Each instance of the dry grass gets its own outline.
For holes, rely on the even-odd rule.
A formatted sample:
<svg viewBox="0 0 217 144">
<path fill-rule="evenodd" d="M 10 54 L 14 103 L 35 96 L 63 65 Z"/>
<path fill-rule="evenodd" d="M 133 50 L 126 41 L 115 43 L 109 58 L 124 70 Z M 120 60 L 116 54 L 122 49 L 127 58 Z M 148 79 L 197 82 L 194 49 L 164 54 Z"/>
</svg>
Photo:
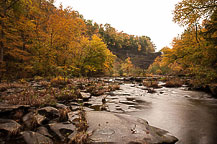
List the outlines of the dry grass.
<svg viewBox="0 0 217 144">
<path fill-rule="evenodd" d="M 59 108 L 59 113 L 60 115 L 59 120 L 60 122 L 64 122 L 68 120 L 68 114 L 69 110 L 67 109 L 65 109 L 61 108 L 60 110 Z"/>
<path fill-rule="evenodd" d="M 60 76 L 59 76 L 57 77 L 56 77 L 52 79 L 51 80 L 51 85 L 54 86 L 58 86 L 56 87 L 63 85 L 69 84 L 70 82 L 71 81 L 66 78 L 64 78 Z"/>
<path fill-rule="evenodd" d="M 180 79 L 172 79 L 168 81 L 167 81 L 165 85 L 163 86 L 168 87 L 180 87 L 184 84 L 183 83 Z"/>
<path fill-rule="evenodd" d="M 118 90 L 120 89 L 120 85 L 116 84 L 112 84 L 114 85 L 109 85 L 109 91 L 113 91 Z"/>
<path fill-rule="evenodd" d="M 27 105 L 35 106 L 39 106 L 48 104 L 52 104 L 56 103 L 56 99 L 46 90 L 47 91 L 37 91 L 30 88 L 29 88 L 25 90 L 24 91 L 19 93 L 15 93 L 5 96 L 2 97 L 3 101 L 10 104 Z"/>
<path fill-rule="evenodd" d="M 105 92 L 108 92 L 120 89 L 120 86 L 119 85 L 114 83 L 108 84 L 107 84 L 103 82 L 92 82 L 88 84 L 90 85 L 86 87 L 87 92 L 91 93 L 91 95 L 98 96 L 105 94 Z"/>
<path fill-rule="evenodd" d="M 144 80 L 143 85 L 149 88 L 151 87 L 154 88 L 160 88 L 160 86 L 159 86 L 157 81 L 145 81 Z"/>
<path fill-rule="evenodd" d="M 43 80 L 44 78 L 40 76 L 35 76 L 34 79 L 34 81 L 38 82 Z"/>
<path fill-rule="evenodd" d="M 74 144 L 72 143 L 81 144 L 87 143 L 88 139 L 88 133 L 87 135 L 86 131 L 88 127 L 86 118 L 85 113 L 84 109 L 83 111 L 82 109 L 79 113 L 79 122 L 80 123 L 76 124 L 77 132 L 74 136 L 69 142 L 69 144 Z"/>
<path fill-rule="evenodd" d="M 79 94 L 79 90 L 73 89 L 69 89 L 65 88 L 67 89 L 60 89 L 62 90 L 58 89 L 59 90 L 55 92 L 54 95 L 57 100 L 61 101 L 76 100 L 79 96 L 80 92 Z"/>
<path fill-rule="evenodd" d="M 0 86 L 0 92 L 12 88 L 23 88 L 22 91 L 15 91 L 10 93 L 2 92 L 1 95 L 2 93 L 1 101 L 6 102 L 4 103 L 14 104 L 27 105 L 39 107 L 46 105 L 53 105 L 58 101 L 62 101 L 66 102 L 80 98 L 80 89 L 79 85 L 82 84 L 82 88 L 93 95 L 97 96 L 105 94 L 105 92 L 113 91 L 121 88 L 120 87 L 119 85 L 114 83 L 105 83 L 102 81 L 91 81 L 87 79 L 67 79 L 60 77 L 58 77 L 53 79 L 49 82 L 44 80 L 36 82 L 44 87 L 40 88 L 40 89 L 33 87 L 30 86 L 33 84 L 29 83 L 22 84 L 20 83 L 1 83 Z"/>
<path fill-rule="evenodd" d="M 51 82 L 45 81 L 40 81 L 39 84 L 40 85 L 44 87 L 49 87 L 51 84 Z"/>
<path fill-rule="evenodd" d="M 23 88 L 27 87 L 27 84 L 17 83 L 0 83 L 0 92 L 6 91 L 7 89 L 16 88 Z"/>
</svg>

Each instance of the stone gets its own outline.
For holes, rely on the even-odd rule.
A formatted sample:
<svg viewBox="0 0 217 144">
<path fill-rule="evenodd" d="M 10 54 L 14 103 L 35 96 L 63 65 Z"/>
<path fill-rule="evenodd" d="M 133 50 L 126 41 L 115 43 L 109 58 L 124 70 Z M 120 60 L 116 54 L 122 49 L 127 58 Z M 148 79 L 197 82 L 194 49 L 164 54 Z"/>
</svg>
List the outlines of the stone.
<svg viewBox="0 0 217 144">
<path fill-rule="evenodd" d="M 131 101 L 121 101 L 119 102 L 127 105 L 136 105 L 138 103 Z"/>
<path fill-rule="evenodd" d="M 53 141 L 49 138 L 43 135 L 36 132 L 30 131 L 23 131 L 25 132 L 21 132 L 21 134 L 23 137 L 24 141 L 28 144 L 53 144 Z"/>
<path fill-rule="evenodd" d="M 37 132 L 43 135 L 51 138 L 53 136 L 49 134 L 51 133 L 49 133 L 47 128 L 43 126 L 41 126 L 37 128 Z"/>
<path fill-rule="evenodd" d="M 50 128 L 59 138 L 60 139 L 62 140 L 60 141 L 65 141 L 66 138 L 74 132 L 75 132 L 76 129 L 74 125 L 70 123 L 50 123 L 52 124 L 48 124 Z"/>
<path fill-rule="evenodd" d="M 68 118 L 71 123 L 75 123 L 80 120 L 79 115 L 79 111 L 74 111 L 76 112 L 70 112 L 66 115 L 68 115 Z"/>
<path fill-rule="evenodd" d="M 24 123 L 24 124 L 26 127 L 31 129 L 32 128 L 38 125 L 39 125 L 43 124 L 41 123 L 47 118 L 39 114 L 37 114 L 33 112 L 29 112 L 29 113 L 25 115 L 22 119 L 22 120 Z"/>
<path fill-rule="evenodd" d="M 152 94 L 157 92 L 153 89 L 148 88 L 148 89 L 147 93 L 151 93 Z"/>
<path fill-rule="evenodd" d="M 50 120 L 56 118 L 60 117 L 59 116 L 59 112 L 58 109 L 55 108 L 50 106 L 45 107 L 40 109 L 38 109 L 38 112 L 39 114 L 44 116 Z"/>
<path fill-rule="evenodd" d="M 63 104 L 57 103 L 56 106 L 56 108 L 61 109 L 68 109 L 68 107 L 67 106 Z"/>
<path fill-rule="evenodd" d="M 217 97 L 217 84 L 212 84 L 208 86 L 210 87 L 209 88 L 211 92 L 214 97 Z"/>
<path fill-rule="evenodd" d="M 19 109 L 26 109 L 30 107 L 29 105 L 13 105 L 0 102 L 0 113 L 3 112 L 9 112 Z"/>
<path fill-rule="evenodd" d="M 0 119 L 0 130 L 2 130 L 6 131 L 8 135 L 14 135 L 18 133 L 21 127 L 21 125 L 15 121 L 14 120 L 6 119 Z"/>
<path fill-rule="evenodd" d="M 78 106 L 79 106 L 81 105 L 76 102 L 70 102 L 69 105 Z"/>
<path fill-rule="evenodd" d="M 81 107 L 79 106 L 71 105 L 70 107 L 71 111 L 76 111 L 81 109 Z"/>
<path fill-rule="evenodd" d="M 150 126 L 147 121 L 144 120 L 139 118 L 135 118 L 127 115 L 121 114 L 117 114 L 105 112 L 93 111 L 88 111 L 90 112 L 86 112 L 86 117 L 87 121 L 89 128 L 88 126 L 87 132 L 90 136 L 89 138 L 92 143 L 137 143 L 158 144 L 172 144 L 174 143 L 179 140 L 173 136 L 168 132 L 154 127 Z"/>
<path fill-rule="evenodd" d="M 90 97 L 91 99 L 91 94 L 90 93 L 80 92 L 81 98 L 85 101 L 87 101 Z"/>
</svg>

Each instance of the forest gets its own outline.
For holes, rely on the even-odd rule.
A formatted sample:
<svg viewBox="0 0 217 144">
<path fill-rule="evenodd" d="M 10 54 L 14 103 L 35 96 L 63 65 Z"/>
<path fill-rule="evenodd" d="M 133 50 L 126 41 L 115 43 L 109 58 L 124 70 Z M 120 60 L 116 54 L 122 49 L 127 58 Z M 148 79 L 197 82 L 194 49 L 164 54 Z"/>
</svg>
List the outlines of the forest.
<svg viewBox="0 0 217 144">
<path fill-rule="evenodd" d="M 183 75 L 191 77 L 195 83 L 202 84 L 214 83 L 217 79 L 217 49 L 216 44 L 217 40 L 216 33 L 217 23 L 216 0 L 209 0 L 183 1 L 176 4 L 173 14 L 173 21 L 181 26 L 185 26 L 185 31 L 180 35 L 174 38 L 172 42 L 172 48 L 165 47 L 160 51 L 164 54 L 157 58 L 147 71 L 143 69 L 134 66 L 131 61 L 131 57 L 127 57 L 127 53 L 131 53 L 148 54 L 155 51 L 155 46 L 149 36 L 135 36 L 120 32 L 114 28 L 109 24 L 101 25 L 91 20 L 87 20 L 76 11 L 69 7 L 64 9 L 61 4 L 58 8 L 54 6 L 54 0 L 3 0 L 0 4 L 1 23 L 0 28 L 1 33 L 0 48 L 0 79 L 12 79 L 27 78 L 37 76 L 50 77 L 62 76 L 66 77 L 89 76 L 127 76 L 131 75 L 138 76 L 147 73 L 165 75 Z"/>
<path fill-rule="evenodd" d="M 173 144 L 177 143 L 192 144 L 204 143 L 211 144 L 216 144 L 217 122 L 217 41 L 217 0 L 181 0 L 175 5 L 173 13 L 173 21 L 185 28 L 184 32 L 173 39 L 171 47 L 163 47 L 159 52 L 155 52 L 156 47 L 149 36 L 141 36 L 131 35 L 117 29 L 108 24 L 99 24 L 91 20 L 85 19 L 83 15 L 69 7 L 65 8 L 61 5 L 56 7 L 53 0 L 0 0 L 0 143 L 15 144 L 88 144 L 92 143 L 143 144 Z M 149 67 L 145 68 L 146 63 Z"/>
<path fill-rule="evenodd" d="M 87 20 L 78 12 L 71 9 L 70 7 L 65 9 L 61 6 L 58 8 L 54 7 L 53 0 L 4 0 L 0 2 L 0 15 L 1 13 L 0 24 L 1 37 L 0 44 L 0 79 L 12 79 L 27 78 L 37 76 L 49 77 L 50 76 L 65 76 L 63 77 L 106 75 L 112 75 L 119 72 L 114 69 L 114 63 L 122 73 L 128 74 L 128 67 L 132 67 L 130 58 L 125 59 L 121 59 L 114 55 L 111 50 L 116 50 L 118 49 L 127 50 L 133 53 L 145 53 L 154 52 L 155 47 L 150 38 L 146 36 L 140 36 L 129 35 L 123 32 L 119 32 L 109 24 L 104 25 L 95 23 L 91 20 Z"/>
</svg>

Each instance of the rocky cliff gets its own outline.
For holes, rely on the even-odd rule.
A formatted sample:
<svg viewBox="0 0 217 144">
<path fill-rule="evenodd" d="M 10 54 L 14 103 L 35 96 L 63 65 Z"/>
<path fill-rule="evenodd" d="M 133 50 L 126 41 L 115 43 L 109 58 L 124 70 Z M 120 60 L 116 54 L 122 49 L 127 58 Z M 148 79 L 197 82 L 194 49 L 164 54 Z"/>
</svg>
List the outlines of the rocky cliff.
<svg viewBox="0 0 217 144">
<path fill-rule="evenodd" d="M 133 64 L 137 67 L 144 69 L 146 69 L 154 62 L 155 58 L 161 55 L 161 52 L 148 53 L 146 52 L 132 51 L 132 49 L 126 50 L 128 49 L 118 49 L 110 48 L 110 49 L 112 52 L 114 54 L 119 58 L 122 60 L 127 59 L 125 58 L 130 57 Z"/>
</svg>

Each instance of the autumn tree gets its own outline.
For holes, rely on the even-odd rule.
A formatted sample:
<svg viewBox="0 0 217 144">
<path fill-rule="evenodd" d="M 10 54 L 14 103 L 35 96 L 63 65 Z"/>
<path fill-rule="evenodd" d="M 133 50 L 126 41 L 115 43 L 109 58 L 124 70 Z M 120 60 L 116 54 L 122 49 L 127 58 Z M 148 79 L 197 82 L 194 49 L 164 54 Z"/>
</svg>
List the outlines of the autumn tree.
<svg viewBox="0 0 217 144">
<path fill-rule="evenodd" d="M 175 9 L 173 13 L 174 14 L 173 21 L 183 26 L 187 25 L 188 26 L 192 26 L 190 25 L 198 23 L 201 21 L 199 20 L 209 19 L 213 14 L 217 7 L 217 5 L 216 0 L 182 0 L 182 1 L 175 5 Z"/>
<path fill-rule="evenodd" d="M 131 61 L 130 57 L 126 58 L 125 60 L 121 65 L 121 69 L 123 72 L 123 76 L 127 76 L 131 75 L 131 72 L 133 68 L 133 65 Z"/>
<path fill-rule="evenodd" d="M 217 79 L 217 61 L 216 32 L 216 13 L 214 12 L 210 19 L 205 21 L 203 25 L 201 25 L 201 30 L 199 31 L 197 36 L 199 40 L 198 44 L 195 33 L 197 31 L 191 27 L 187 28 L 182 35 L 174 39 L 172 45 L 172 49 L 166 48 L 162 49 L 163 54 L 159 59 L 155 61 L 149 69 L 150 71 L 155 73 L 158 69 L 162 71 L 163 68 L 168 67 L 170 71 L 169 70 L 166 74 L 180 75 L 184 74 L 190 76 L 194 79 L 194 84 L 203 85 L 209 84 L 215 82 Z"/>
</svg>

